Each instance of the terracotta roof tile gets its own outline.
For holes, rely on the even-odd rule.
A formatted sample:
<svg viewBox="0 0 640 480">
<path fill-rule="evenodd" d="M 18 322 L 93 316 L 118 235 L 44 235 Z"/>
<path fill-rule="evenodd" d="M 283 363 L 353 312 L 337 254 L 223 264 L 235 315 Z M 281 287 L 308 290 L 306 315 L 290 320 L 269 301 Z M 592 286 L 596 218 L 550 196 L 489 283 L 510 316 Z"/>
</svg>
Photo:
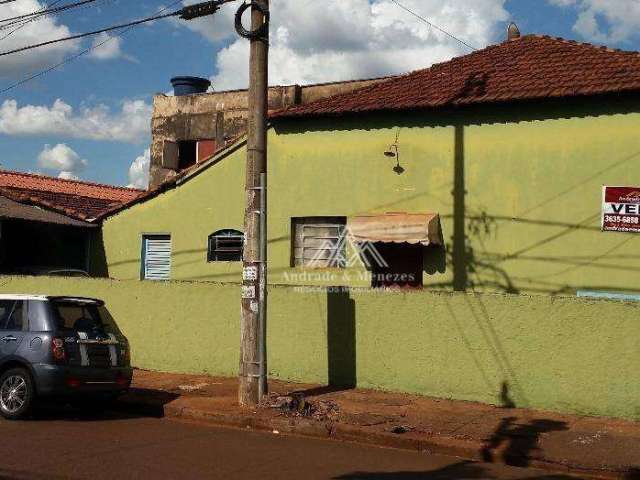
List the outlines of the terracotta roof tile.
<svg viewBox="0 0 640 480">
<path fill-rule="evenodd" d="M 337 115 L 362 112 L 451 107 L 492 102 L 505 102 L 586 95 L 640 91 L 640 53 L 626 52 L 552 37 L 530 35 L 487 48 L 440 64 L 345 94 L 324 99 L 308 104 L 272 113 L 271 118 Z"/>
<path fill-rule="evenodd" d="M 145 192 L 144 191 L 133 189 L 80 181 L 66 180 L 39 175 L 8 171 L 0 171 L 0 193 L 6 197 L 18 202 L 40 206 L 61 213 L 70 217 L 85 220 L 97 218 L 105 212 L 134 200 Z"/>
</svg>

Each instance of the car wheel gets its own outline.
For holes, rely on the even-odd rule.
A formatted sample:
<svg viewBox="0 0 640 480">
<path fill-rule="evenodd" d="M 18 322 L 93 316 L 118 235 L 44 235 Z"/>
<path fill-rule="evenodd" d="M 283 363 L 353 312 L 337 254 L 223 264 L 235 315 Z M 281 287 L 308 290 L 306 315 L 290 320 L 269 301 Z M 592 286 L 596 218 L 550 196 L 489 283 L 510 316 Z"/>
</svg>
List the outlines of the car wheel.
<svg viewBox="0 0 640 480">
<path fill-rule="evenodd" d="M 30 374 L 25 369 L 17 368 L 5 372 L 0 378 L 0 415 L 9 420 L 16 420 L 25 416 L 31 408 L 35 393 L 32 380 Z"/>
</svg>

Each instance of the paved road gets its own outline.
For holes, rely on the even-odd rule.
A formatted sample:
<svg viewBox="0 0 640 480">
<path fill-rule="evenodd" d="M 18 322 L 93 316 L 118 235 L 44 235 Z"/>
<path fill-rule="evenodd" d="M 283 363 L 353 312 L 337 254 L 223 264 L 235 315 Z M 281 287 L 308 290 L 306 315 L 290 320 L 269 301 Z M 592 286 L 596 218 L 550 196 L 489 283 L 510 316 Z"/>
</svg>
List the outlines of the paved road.
<svg viewBox="0 0 640 480">
<path fill-rule="evenodd" d="M 229 430 L 171 420 L 110 415 L 88 417 L 71 410 L 39 413 L 33 420 L 21 422 L 0 421 L 0 480 L 9 479 L 172 479 L 184 480 L 205 478 L 234 479 L 412 479 L 563 479 L 568 477 L 526 470 L 470 463 L 453 458 L 343 443 L 244 431 Z"/>
</svg>

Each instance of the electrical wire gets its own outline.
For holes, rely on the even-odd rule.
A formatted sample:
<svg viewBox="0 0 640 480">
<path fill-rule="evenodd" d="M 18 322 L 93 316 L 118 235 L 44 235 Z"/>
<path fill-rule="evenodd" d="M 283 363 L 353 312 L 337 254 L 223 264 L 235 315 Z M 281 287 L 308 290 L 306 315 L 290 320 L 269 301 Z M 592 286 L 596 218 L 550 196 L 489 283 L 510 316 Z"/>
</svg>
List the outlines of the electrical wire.
<svg viewBox="0 0 640 480">
<path fill-rule="evenodd" d="M 82 0 L 70 4 L 66 4 L 58 7 L 42 9 L 34 12 L 4 19 L 0 19 L 0 23 L 4 25 L 16 23 L 21 20 L 35 16 L 45 15 L 58 13 L 64 11 L 78 7 L 86 4 L 95 2 L 97 0 Z"/>
<path fill-rule="evenodd" d="M 121 25 L 110 29 L 123 29 L 120 33 L 107 39 L 65 59 L 60 62 L 40 71 L 26 77 L 0 90 L 0 96 L 5 93 L 33 80 L 43 76 L 60 67 L 70 63 L 80 57 L 89 53 L 94 50 L 115 39 L 121 37 L 142 23 L 152 21 L 149 19 L 144 19 L 144 21 L 131 22 L 131 24 Z M 170 14 L 162 15 L 161 14 L 178 4 L 182 3 L 182 0 L 175 0 L 167 6 L 158 10 L 158 15 L 150 18 L 165 18 L 171 16 L 178 16 L 184 9 L 174 12 Z M 237 0 L 219 0 L 218 4 L 220 5 L 236 1 Z"/>
<path fill-rule="evenodd" d="M 414 11 L 402 4 L 397 0 L 390 0 L 399 7 L 426 23 L 426 24 L 451 38 L 470 49 L 475 51 L 479 49 L 475 47 L 464 41 L 440 27 Z"/>
<path fill-rule="evenodd" d="M 45 69 L 30 75 L 0 90 L 0 96 L 18 87 L 43 76 L 59 68 L 60 67 L 70 63 L 81 57 L 122 36 L 134 29 L 138 25 L 135 25 L 124 29 L 116 35 L 111 37 L 88 48 L 64 59 L 58 63 L 51 66 Z M 167 6 L 157 11 L 159 14 L 166 11 L 178 4 L 182 2 L 182 0 L 175 0 Z"/>
<path fill-rule="evenodd" d="M 0 5 L 11 3 L 17 1 L 15 0 L 2 0 L 1 2 L 0 0 Z"/>
<path fill-rule="evenodd" d="M 154 16 L 128 23 L 109 27 L 93 31 L 43 42 L 38 44 L 34 44 L 3 52 L 0 52 L 0 57 L 6 56 L 17 53 L 39 48 L 50 45 L 63 42 L 87 37 L 95 35 L 138 25 L 161 19 L 180 15 L 181 11 L 173 12 Z"/>
<path fill-rule="evenodd" d="M 4 36 L 0 38 L 0 42 L 4 40 L 16 32 L 20 30 L 30 23 L 31 23 L 40 19 L 45 18 L 43 17 L 34 17 L 36 18 L 31 18 L 27 20 L 26 20 L 8 33 L 4 35 Z M 44 7 L 41 11 L 45 10 L 45 9 L 53 6 L 61 2 L 63 0 L 56 0 L 49 5 Z"/>
<path fill-rule="evenodd" d="M 83 38 L 130 27 L 174 16 L 178 16 L 188 20 L 202 16 L 204 12 L 214 12 L 218 9 L 220 5 L 231 2 L 236 0 L 216 0 L 185 7 L 179 10 L 165 14 L 161 14 L 127 23 L 108 27 L 93 31 L 47 41 L 18 48 L 2 52 L 0 52 L 0 57 L 6 56 L 59 43 Z M 85 1 L 77 4 L 97 1 L 95 0 L 84 0 Z"/>
</svg>

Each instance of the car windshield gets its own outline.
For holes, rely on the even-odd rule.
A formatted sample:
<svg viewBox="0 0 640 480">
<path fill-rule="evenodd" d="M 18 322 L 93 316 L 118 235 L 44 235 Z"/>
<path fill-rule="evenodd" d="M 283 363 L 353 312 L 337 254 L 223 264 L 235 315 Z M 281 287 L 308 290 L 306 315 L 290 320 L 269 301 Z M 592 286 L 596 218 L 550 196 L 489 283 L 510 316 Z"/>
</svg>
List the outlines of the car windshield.
<svg viewBox="0 0 640 480">
<path fill-rule="evenodd" d="M 106 308 L 101 304 L 93 302 L 85 302 L 58 300 L 52 300 L 51 304 L 55 319 L 58 329 L 65 330 L 70 330 L 78 332 L 92 332 L 96 331 L 100 332 L 117 334 L 119 332 L 114 320 Z"/>
</svg>

